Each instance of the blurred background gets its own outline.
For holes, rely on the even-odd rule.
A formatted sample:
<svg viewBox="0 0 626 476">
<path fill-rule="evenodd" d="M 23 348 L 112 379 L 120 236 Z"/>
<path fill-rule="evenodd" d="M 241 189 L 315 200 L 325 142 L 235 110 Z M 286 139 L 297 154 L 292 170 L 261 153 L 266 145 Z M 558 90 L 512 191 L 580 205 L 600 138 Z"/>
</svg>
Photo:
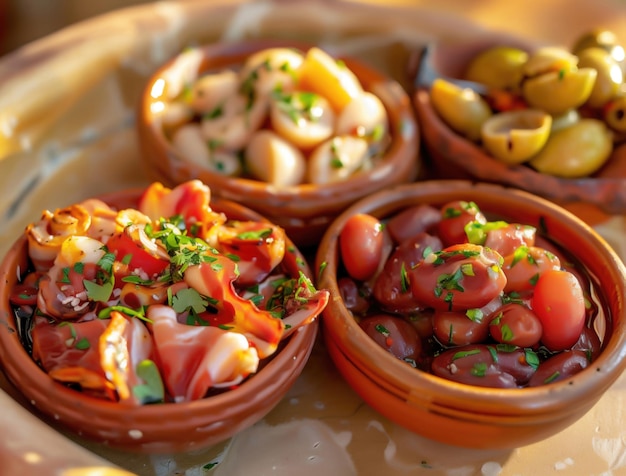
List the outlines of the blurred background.
<svg viewBox="0 0 626 476">
<path fill-rule="evenodd" d="M 26 43 L 45 36 L 66 26 L 97 15 L 117 9 L 150 2 L 155 0 L 0 0 L 0 56 L 7 53 Z"/>
<path fill-rule="evenodd" d="M 594 0 L 593 5 L 587 0 L 541 0 L 533 2 L 515 2 L 506 2 L 499 0 L 342 0 L 348 2 L 355 1 L 388 5 L 418 6 L 426 10 L 435 10 L 452 16 L 472 18 L 490 29 L 507 30 L 514 34 L 527 35 L 531 33 L 544 39 L 569 44 L 584 30 L 602 25 L 608 26 L 621 37 L 626 34 L 626 0 Z M 0 0 L 0 56 L 14 50 L 22 45 L 46 36 L 58 30 L 91 17 L 119 9 L 159 1 L 155 0 Z M 298 2 L 303 0 L 271 0 L 281 2 Z M 537 4 L 541 4 L 541 15 L 536 12 Z M 175 2 L 184 2 L 188 0 L 171 0 Z M 217 0 L 218 4 L 230 0 Z M 262 3 L 269 0 L 252 0 Z M 330 3 L 334 0 L 320 0 Z"/>
</svg>

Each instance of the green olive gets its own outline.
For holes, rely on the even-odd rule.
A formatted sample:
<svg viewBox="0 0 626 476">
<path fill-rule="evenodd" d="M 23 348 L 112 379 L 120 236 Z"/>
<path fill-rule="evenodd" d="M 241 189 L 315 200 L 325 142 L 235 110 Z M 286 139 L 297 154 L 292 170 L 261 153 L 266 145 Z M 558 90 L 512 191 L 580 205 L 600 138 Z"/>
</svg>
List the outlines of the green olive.
<svg viewBox="0 0 626 476">
<path fill-rule="evenodd" d="M 597 29 L 580 36 L 575 43 L 572 49 L 573 54 L 578 55 L 585 49 L 598 47 L 608 52 L 613 59 L 619 63 L 623 62 L 625 58 L 625 53 L 624 48 L 620 43 L 616 34 L 609 30 Z"/>
<path fill-rule="evenodd" d="M 520 48 L 505 46 L 496 46 L 484 50 L 472 59 L 468 66 L 464 77 L 468 80 L 478 82 L 483 84 L 490 88 L 499 89 L 510 91 L 518 91 L 522 77 L 522 68 L 528 58 L 528 53 Z"/>
<path fill-rule="evenodd" d="M 533 158 L 528 162 L 533 168 L 542 173 L 567 178 L 576 178 L 588 176 L 599 170 L 610 157 L 613 147 L 613 140 L 611 132 L 601 120 L 584 118 L 574 125 L 551 134 L 544 148 Z"/>
<path fill-rule="evenodd" d="M 589 98 L 594 86 L 598 71 L 592 68 L 581 68 L 572 70 L 551 71 L 525 80 L 522 89 L 522 96 L 531 107 L 541 109 L 553 115 L 558 116 L 564 114 L 569 110 L 583 105 Z"/>
<path fill-rule="evenodd" d="M 621 67 L 613 57 L 604 49 L 597 47 L 591 47 L 581 50 L 578 55 L 579 59 L 578 67 L 583 68 L 588 67 L 597 70 L 597 77 L 590 95 L 587 101 L 588 105 L 594 108 L 599 108 L 603 106 L 617 95 L 623 83 L 623 73 Z"/>
<path fill-rule="evenodd" d="M 580 112 L 576 109 L 571 109 L 564 114 L 557 116 L 552 116 L 552 126 L 551 133 L 571 126 L 580 120 Z"/>
<path fill-rule="evenodd" d="M 470 89 L 464 88 L 438 77 L 432 84 L 430 93 L 433 106 L 436 111 L 448 126 L 460 134 L 473 141 L 479 140 L 481 128 L 484 121 L 492 115 L 491 109 L 486 101 L 478 94 Z"/>
<path fill-rule="evenodd" d="M 618 132 L 626 133 L 626 95 L 620 95 L 609 102 L 604 109 L 604 120 L 610 128 Z"/>
<path fill-rule="evenodd" d="M 544 112 L 536 109 L 524 109 L 495 114 L 484 123 L 482 129 L 482 143 L 492 156 L 508 164 L 517 164 L 525 162 L 538 153 L 545 145 L 550 134 L 552 117 Z"/>
<path fill-rule="evenodd" d="M 560 47 L 542 47 L 533 52 L 528 58 L 522 69 L 523 75 L 530 78 L 550 72 L 570 71 L 576 69 L 578 62 L 578 57 Z"/>
</svg>

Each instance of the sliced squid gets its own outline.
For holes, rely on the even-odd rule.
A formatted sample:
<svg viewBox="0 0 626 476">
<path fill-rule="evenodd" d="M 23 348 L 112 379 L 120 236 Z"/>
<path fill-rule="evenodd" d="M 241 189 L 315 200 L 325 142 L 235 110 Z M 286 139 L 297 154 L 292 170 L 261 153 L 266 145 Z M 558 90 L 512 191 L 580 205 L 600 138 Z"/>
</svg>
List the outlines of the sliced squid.
<svg viewBox="0 0 626 476">
<path fill-rule="evenodd" d="M 247 171 L 254 177 L 278 187 L 284 187 L 298 185 L 304 181 L 306 174 L 306 159 L 301 150 L 271 130 L 261 130 L 252 136 L 244 152 L 244 160 Z"/>
<path fill-rule="evenodd" d="M 88 212 L 91 217 L 91 224 L 86 233 L 87 236 L 96 239 L 105 243 L 111 235 L 120 230 L 117 222 L 118 212 L 103 201 L 99 199 L 92 198 L 83 201 L 79 204 Z"/>
<path fill-rule="evenodd" d="M 28 252 L 33 264 L 37 270 L 46 270 L 50 268 L 65 239 L 69 236 L 86 234 L 91 224 L 91 216 L 86 208 L 80 205 L 74 205 L 52 211 L 45 210 L 39 221 L 27 226 L 26 233 L 29 247 Z"/>
<path fill-rule="evenodd" d="M 365 139 L 348 135 L 344 135 L 331 138 L 314 150 L 309 158 L 308 171 L 308 181 L 315 184 L 324 184 L 342 181 L 349 177 L 362 167 L 367 164 L 369 157 L 369 144 Z"/>
<path fill-rule="evenodd" d="M 309 149 L 328 139 L 334 134 L 335 126 L 335 113 L 328 100 L 318 94 L 304 91 L 296 91 L 292 93 L 276 93 L 272 95 L 270 111 L 270 116 L 272 127 L 289 142 L 302 149 Z"/>
</svg>

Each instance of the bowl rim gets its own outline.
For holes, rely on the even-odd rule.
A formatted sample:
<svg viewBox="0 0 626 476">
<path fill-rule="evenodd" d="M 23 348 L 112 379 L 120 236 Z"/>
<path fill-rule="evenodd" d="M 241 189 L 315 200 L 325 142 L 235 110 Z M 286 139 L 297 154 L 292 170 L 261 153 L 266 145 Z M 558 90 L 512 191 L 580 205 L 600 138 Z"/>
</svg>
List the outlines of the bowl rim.
<svg viewBox="0 0 626 476">
<path fill-rule="evenodd" d="M 327 338 L 333 339 L 345 357 L 372 379 L 412 405 L 425 406 L 432 410 L 444 412 L 455 407 L 454 400 L 464 399 L 467 418 L 473 418 L 480 412 L 484 412 L 496 419 L 517 414 L 523 409 L 525 418 L 551 419 L 555 417 L 556 408 L 567 402 L 571 411 L 586 404 L 578 399 L 583 394 L 588 394 L 597 399 L 615 380 L 626 366 L 626 332 L 613 332 L 602 351 L 592 365 L 569 379 L 535 388 L 497 389 L 460 384 L 417 370 L 395 358 L 366 335 L 339 300 L 331 299 L 323 314 L 322 331 Z M 588 225 L 570 212 L 547 200 L 527 192 L 496 184 L 480 183 L 463 180 L 432 180 L 412 184 L 400 185 L 361 200 L 343 212 L 325 233 L 316 256 L 316 269 L 321 270 L 318 284 L 329 290 L 332 296 L 338 296 L 336 275 L 339 256 L 337 245 L 340 230 L 351 215 L 376 210 L 375 216 L 383 216 L 401 209 L 402 204 L 410 204 L 440 202 L 452 197 L 473 200 L 481 207 L 480 197 L 496 194 L 503 215 L 506 207 L 516 206 L 528 213 L 538 211 L 545 220 L 547 212 L 558 214 L 558 218 L 550 218 L 549 222 L 560 221 L 567 233 L 579 233 L 587 249 L 598 249 L 593 261 L 580 255 L 581 265 L 593 264 L 591 270 L 604 266 L 609 267 L 614 283 L 614 289 L 602 289 L 612 300 L 605 305 L 611 306 L 613 325 L 626 326 L 626 267 L 614 250 Z M 593 262 L 601 259 L 602 265 Z M 485 211 L 492 207 L 484 206 Z"/>
<path fill-rule="evenodd" d="M 179 55 L 178 54 L 161 65 L 148 79 L 139 99 L 136 127 L 138 131 L 144 158 L 152 167 L 156 167 L 159 178 L 167 183 L 172 180 L 162 166 L 155 162 L 158 158 L 148 151 L 148 147 L 141 144 L 150 143 L 164 151 L 168 159 L 176 163 L 181 163 L 224 197 L 231 200 L 243 200 L 246 205 L 252 205 L 266 216 L 288 214 L 296 218 L 308 218 L 316 216 L 320 201 L 338 210 L 346 204 L 363 196 L 363 191 L 371 188 L 374 184 L 378 187 L 392 184 L 396 181 L 416 178 L 419 172 L 420 131 L 410 96 L 398 81 L 363 61 L 352 57 L 342 55 L 336 57 L 344 62 L 360 79 L 365 89 L 377 95 L 387 110 L 391 135 L 391 140 L 383 161 L 371 170 L 362 172 L 340 182 L 318 185 L 308 183 L 284 188 L 278 188 L 264 182 L 247 178 L 229 177 L 211 172 L 182 159 L 162 133 L 159 121 L 151 111 L 151 104 L 159 100 L 151 95 L 152 85 L 163 77 Z M 264 38 L 251 40 L 227 41 L 205 44 L 196 47 L 203 53 L 203 65 L 199 70 L 204 71 L 209 70 L 208 64 L 212 61 L 220 65 L 237 64 L 251 54 L 269 48 L 294 48 L 305 51 L 316 45 L 302 41 Z M 280 207 L 280 212 L 273 211 L 262 202 L 270 202 L 270 207 Z"/>
<path fill-rule="evenodd" d="M 220 433 L 219 437 L 211 439 L 210 432 L 200 431 L 193 443 L 162 441 L 155 441 L 152 432 L 158 433 L 164 421 L 185 422 L 200 416 L 205 420 L 198 420 L 196 427 L 213 426 L 237 416 L 244 416 L 245 427 L 252 425 L 270 411 L 281 399 L 288 388 L 301 372 L 309 357 L 318 334 L 319 316 L 289 336 L 269 359 L 262 363 L 262 367 L 238 386 L 225 392 L 198 400 L 177 403 L 171 402 L 130 407 L 88 395 L 70 388 L 50 378 L 35 362 L 22 344 L 18 335 L 15 317 L 8 302 L 3 302 L 0 308 L 0 364 L 11 385 L 28 400 L 34 409 L 71 428 L 85 421 L 83 413 L 99 420 L 103 428 L 87 425 L 78 433 L 101 441 L 104 432 L 117 433 L 118 424 L 107 423 L 108 419 L 115 417 L 118 422 L 126 415 L 127 431 L 132 429 L 133 422 L 142 426 L 143 436 L 135 441 L 142 451 L 153 452 L 170 451 L 171 445 L 190 448 L 220 442 L 243 428 L 232 424 L 233 430 Z M 19 280 L 19 270 L 26 266 L 27 256 L 27 238 L 23 233 L 14 243 L 0 264 L 0 288 L 9 289 Z M 240 216 L 249 219 L 267 220 L 257 213 L 237 203 L 222 199 L 216 198 L 211 200 L 212 209 L 225 212 L 229 216 Z M 312 278 L 311 269 L 300 251 L 287 237 L 286 249 L 290 249 L 289 256 L 293 256 L 292 273 L 297 268 Z M 98 197 L 109 204 L 114 199 L 119 203 L 138 198 L 144 187 L 111 193 Z M 246 404 L 254 394 L 256 402 L 266 402 L 256 408 Z M 114 447 L 121 445 L 114 438 L 105 442 Z M 202 438 L 210 443 L 196 444 Z M 53 392 L 55 396 L 53 403 L 48 397 Z"/>
</svg>

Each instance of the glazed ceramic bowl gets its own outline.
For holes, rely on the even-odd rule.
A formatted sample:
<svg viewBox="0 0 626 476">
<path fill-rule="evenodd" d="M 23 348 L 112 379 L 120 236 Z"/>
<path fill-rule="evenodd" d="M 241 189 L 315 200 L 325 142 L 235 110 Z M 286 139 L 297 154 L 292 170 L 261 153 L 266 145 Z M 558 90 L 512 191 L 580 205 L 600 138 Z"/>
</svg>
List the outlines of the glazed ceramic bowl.
<svg viewBox="0 0 626 476">
<path fill-rule="evenodd" d="M 149 174 L 154 178 L 171 186 L 192 178 L 198 178 L 211 187 L 214 194 L 243 204 L 259 212 L 276 224 L 284 228 L 292 240 L 300 247 L 317 244 L 324 230 L 336 215 L 352 202 L 368 194 L 394 184 L 410 182 L 416 178 L 420 168 L 418 153 L 419 149 L 419 138 L 417 125 L 409 96 L 396 81 L 380 73 L 363 62 L 348 58 L 341 59 L 360 81 L 364 89 L 373 93 L 381 100 L 386 109 L 389 120 L 391 141 L 380 164 L 369 171 L 358 173 L 344 181 L 321 185 L 305 184 L 282 188 L 277 188 L 261 181 L 227 176 L 212 172 L 207 168 L 191 163 L 175 150 L 164 134 L 158 105 L 164 100 L 163 93 L 156 93 L 155 83 L 166 86 L 158 91 L 166 91 L 175 57 L 156 71 L 150 78 L 141 97 L 138 113 L 137 126 L 142 155 Z M 217 68 L 235 68 L 253 53 L 272 47 L 291 47 L 306 51 L 310 45 L 271 40 L 256 40 L 248 42 L 211 44 L 202 48 L 203 61 L 199 67 L 201 72 Z"/>
<path fill-rule="evenodd" d="M 153 404 L 127 408 L 117 403 L 93 397 L 69 388 L 55 381 L 36 364 L 23 346 L 17 332 L 17 323 L 8 297 L 17 279 L 19 269 L 27 269 L 27 241 L 22 235 L 8 252 L 0 267 L 2 302 L 0 306 L 0 365 L 10 381 L 32 406 L 31 411 L 52 423 L 88 439 L 123 450 L 144 453 L 168 453 L 193 451 L 218 443 L 251 426 L 266 415 L 281 399 L 299 376 L 308 359 L 318 332 L 317 319 L 301 328 L 283 341 L 276 352 L 262 361 L 257 372 L 235 388 L 203 399 L 178 403 Z M 258 214 L 238 204 L 213 198 L 210 206 L 216 211 L 223 212 L 232 219 L 261 221 Z M 298 250 L 294 246 L 293 253 L 286 253 L 283 262 L 289 274 L 297 277 L 300 269 L 310 276 L 310 271 Z M 141 190 L 110 194 L 103 199 L 115 207 L 135 207 Z M 286 246 L 293 246 L 289 240 Z"/>
<path fill-rule="evenodd" d="M 494 184 L 482 184 L 459 180 L 445 180 L 403 185 L 373 195 L 354 204 L 336 219 L 323 237 L 316 259 L 316 265 L 320 274 L 319 285 L 330 291 L 331 299 L 323 314 L 322 333 L 332 359 L 342 375 L 363 400 L 385 417 L 416 433 L 438 441 L 457 446 L 486 449 L 504 448 L 509 449 L 533 443 L 555 434 L 581 418 L 600 398 L 626 367 L 626 268 L 617 255 L 598 234 L 573 214 L 547 200 L 528 193 Z M 549 230 L 549 237 L 564 249 L 574 251 L 581 264 L 590 274 L 607 308 L 606 333 L 599 356 L 590 366 L 566 380 L 536 387 L 501 389 L 481 387 L 454 382 L 417 369 L 395 357 L 365 333 L 345 305 L 340 294 L 337 277 L 342 268 L 338 243 L 339 236 L 348 219 L 356 213 L 368 213 L 380 219 L 394 215 L 410 206 L 421 204 L 440 206 L 453 200 L 475 201 L 483 212 Z"/>
<path fill-rule="evenodd" d="M 592 176 L 580 178 L 563 178 L 541 173 L 526 165 L 509 165 L 490 156 L 484 148 L 458 134 L 445 123 L 435 110 L 430 95 L 430 86 L 435 77 L 460 79 L 472 57 L 492 46 L 511 46 L 531 51 L 538 46 L 530 42 L 500 34 L 486 34 L 464 43 L 440 41 L 429 46 L 427 57 L 420 53 L 415 55 L 409 68 L 411 77 L 416 78 L 413 99 L 420 126 L 423 142 L 427 153 L 424 159 L 432 169 L 433 178 L 468 179 L 501 184 L 522 189 L 549 199 L 573 211 L 589 221 L 626 212 L 626 144 L 617 144 L 609 161 Z"/>
</svg>

